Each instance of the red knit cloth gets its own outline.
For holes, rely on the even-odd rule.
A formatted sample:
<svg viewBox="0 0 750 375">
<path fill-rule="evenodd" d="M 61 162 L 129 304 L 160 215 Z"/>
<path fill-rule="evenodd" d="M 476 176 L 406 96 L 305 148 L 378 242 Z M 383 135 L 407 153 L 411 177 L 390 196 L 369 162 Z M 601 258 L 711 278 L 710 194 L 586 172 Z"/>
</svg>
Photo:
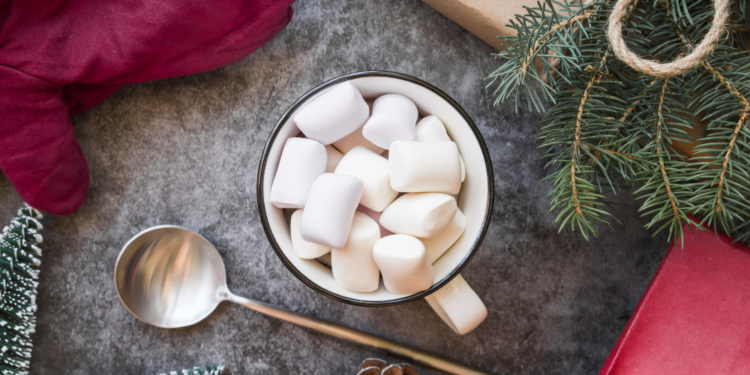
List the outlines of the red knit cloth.
<svg viewBox="0 0 750 375">
<path fill-rule="evenodd" d="M 723 235 L 718 237 L 708 232 L 698 232 L 694 235 L 687 230 L 684 249 L 673 245 L 669 250 L 600 373 L 600 375 L 750 374 L 750 248 L 740 244 L 733 244 L 731 239 Z"/>
<path fill-rule="evenodd" d="M 74 211 L 83 203 L 89 187 L 89 172 L 84 156 L 76 141 L 69 116 L 86 110 L 113 93 L 124 84 L 147 81 L 211 70 L 241 59 L 268 41 L 291 20 L 291 0 L 140 0 L 95 1 L 91 0 L 0 0 L 0 168 L 26 202 L 35 207 L 56 214 L 66 214 Z"/>
</svg>

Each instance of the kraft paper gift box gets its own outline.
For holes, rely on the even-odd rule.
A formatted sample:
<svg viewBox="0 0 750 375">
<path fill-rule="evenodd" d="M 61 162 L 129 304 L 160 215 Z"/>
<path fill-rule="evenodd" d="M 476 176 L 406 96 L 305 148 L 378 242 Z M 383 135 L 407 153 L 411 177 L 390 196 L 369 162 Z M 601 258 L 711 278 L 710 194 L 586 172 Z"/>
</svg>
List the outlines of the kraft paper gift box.
<svg viewBox="0 0 750 375">
<path fill-rule="evenodd" d="M 503 47 L 502 40 L 497 38 L 498 35 L 514 35 L 514 31 L 505 25 L 518 14 L 526 14 L 525 6 L 534 7 L 538 0 L 422 0 L 427 4 L 498 50 Z"/>
</svg>

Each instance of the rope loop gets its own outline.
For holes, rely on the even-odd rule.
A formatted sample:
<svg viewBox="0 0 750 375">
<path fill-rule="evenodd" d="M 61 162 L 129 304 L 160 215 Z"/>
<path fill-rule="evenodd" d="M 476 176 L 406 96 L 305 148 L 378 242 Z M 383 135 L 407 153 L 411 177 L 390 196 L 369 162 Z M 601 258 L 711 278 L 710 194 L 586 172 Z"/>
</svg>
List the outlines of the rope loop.
<svg viewBox="0 0 750 375">
<path fill-rule="evenodd" d="M 660 63 L 656 61 L 643 59 L 628 49 L 622 35 L 623 22 L 621 22 L 627 14 L 628 7 L 634 0 L 618 0 L 609 16 L 607 35 L 616 57 L 635 70 L 654 77 L 668 77 L 682 74 L 702 63 L 716 47 L 729 19 L 730 11 L 729 0 L 714 0 L 715 12 L 712 25 L 700 44 L 696 46 L 690 54 L 668 63 Z"/>
</svg>

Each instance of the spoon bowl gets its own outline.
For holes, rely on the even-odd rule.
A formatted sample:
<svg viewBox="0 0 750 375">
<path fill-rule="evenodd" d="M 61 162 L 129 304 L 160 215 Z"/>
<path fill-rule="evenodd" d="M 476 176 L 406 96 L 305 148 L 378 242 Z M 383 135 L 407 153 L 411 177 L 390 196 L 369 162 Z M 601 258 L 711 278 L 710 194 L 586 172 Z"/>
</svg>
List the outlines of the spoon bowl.
<svg viewBox="0 0 750 375">
<path fill-rule="evenodd" d="M 145 323 L 163 328 L 178 328 L 195 324 L 209 316 L 221 302 L 227 298 L 226 276 L 225 267 L 220 255 L 214 246 L 202 236 L 182 227 L 165 225 L 150 228 L 137 234 L 124 247 L 117 260 L 115 268 L 115 284 L 119 298 L 129 312 Z"/>
</svg>

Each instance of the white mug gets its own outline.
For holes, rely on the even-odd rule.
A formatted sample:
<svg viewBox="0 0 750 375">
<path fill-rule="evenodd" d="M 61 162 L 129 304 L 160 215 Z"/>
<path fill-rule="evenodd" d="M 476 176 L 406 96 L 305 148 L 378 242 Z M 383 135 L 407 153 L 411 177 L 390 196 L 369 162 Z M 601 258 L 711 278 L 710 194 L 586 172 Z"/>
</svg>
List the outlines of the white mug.
<svg viewBox="0 0 750 375">
<path fill-rule="evenodd" d="M 471 290 L 462 278 L 458 275 L 478 249 L 486 233 L 491 218 L 494 193 L 493 173 L 489 152 L 477 127 L 459 104 L 435 86 L 413 77 L 399 73 L 373 71 L 348 74 L 331 80 L 318 86 L 295 101 L 278 122 L 269 138 L 260 163 L 257 191 L 257 199 L 261 222 L 273 249 L 292 274 L 315 291 L 341 302 L 363 306 L 389 306 L 419 299 L 436 293 L 431 305 L 442 306 L 443 316 L 456 332 L 463 333 L 478 325 L 481 302 L 473 291 L 463 297 L 459 297 Z M 285 140 L 298 135 L 299 130 L 291 119 L 296 111 L 306 103 L 334 85 L 345 81 L 351 81 L 365 98 L 374 98 L 387 93 L 396 93 L 406 96 L 414 102 L 422 115 L 436 115 L 445 125 L 449 135 L 458 147 L 466 167 L 466 175 L 457 204 L 466 217 L 467 223 L 463 235 L 433 264 L 435 277 L 433 286 L 425 291 L 412 294 L 392 294 L 381 285 L 375 292 L 363 293 L 347 290 L 336 283 L 329 268 L 315 260 L 296 257 L 292 247 L 289 225 L 283 211 L 272 205 L 269 200 L 271 186 Z M 460 317 L 461 312 L 450 301 L 472 301 L 474 306 L 467 317 Z"/>
</svg>

